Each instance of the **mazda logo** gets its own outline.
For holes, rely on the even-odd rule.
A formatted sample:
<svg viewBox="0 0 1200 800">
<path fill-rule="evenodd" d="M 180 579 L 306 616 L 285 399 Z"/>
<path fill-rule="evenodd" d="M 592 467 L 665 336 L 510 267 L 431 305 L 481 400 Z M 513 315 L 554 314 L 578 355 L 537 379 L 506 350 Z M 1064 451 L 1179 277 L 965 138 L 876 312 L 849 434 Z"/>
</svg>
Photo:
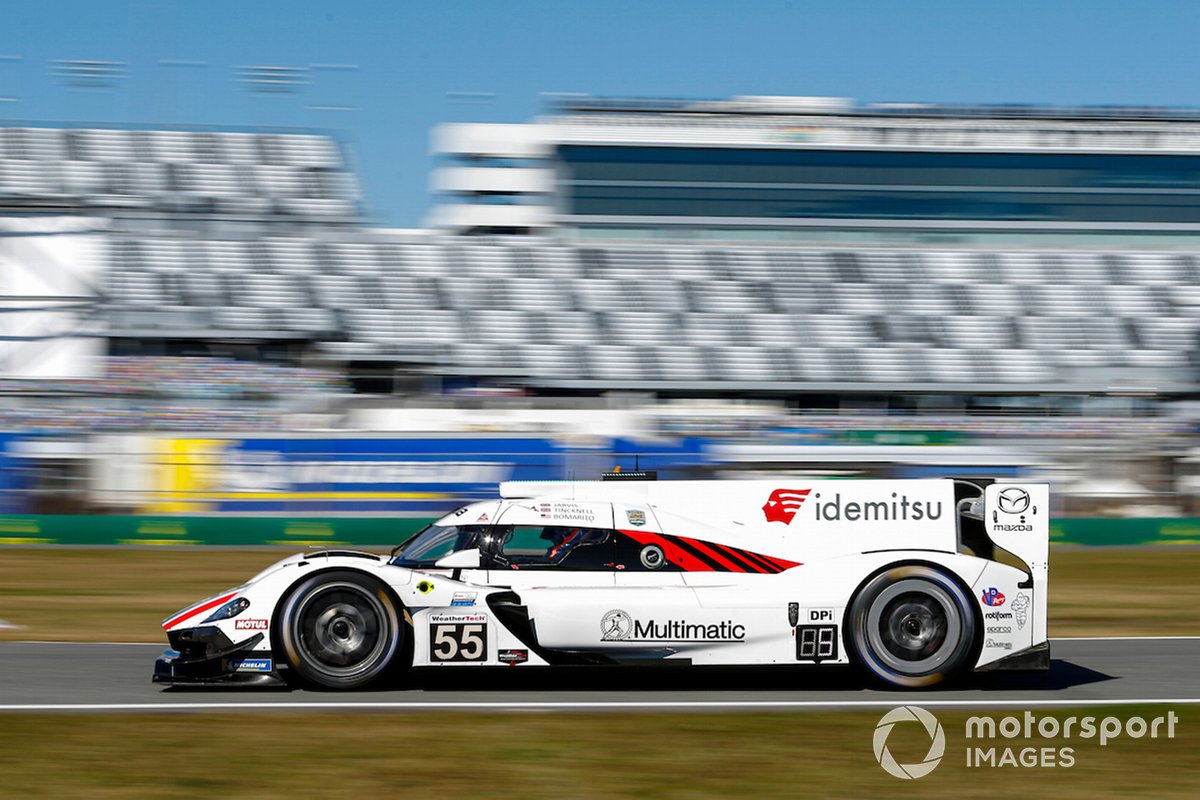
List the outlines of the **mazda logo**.
<svg viewBox="0 0 1200 800">
<path fill-rule="evenodd" d="M 1008 514 L 1022 514 L 1030 507 L 1030 494 L 1025 490 L 1018 487 L 1009 487 L 1000 491 L 997 496 L 997 502 L 999 510 Z"/>
</svg>

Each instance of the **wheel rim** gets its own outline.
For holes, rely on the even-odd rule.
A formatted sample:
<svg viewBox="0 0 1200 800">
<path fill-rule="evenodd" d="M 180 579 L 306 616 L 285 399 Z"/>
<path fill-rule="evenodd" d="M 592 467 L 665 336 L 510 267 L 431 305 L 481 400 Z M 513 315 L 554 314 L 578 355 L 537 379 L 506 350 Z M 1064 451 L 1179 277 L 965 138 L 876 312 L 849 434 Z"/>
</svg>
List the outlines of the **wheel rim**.
<svg viewBox="0 0 1200 800">
<path fill-rule="evenodd" d="M 871 649 L 886 666 L 899 673 L 916 675 L 936 670 L 948 661 L 959 647 L 963 628 L 962 619 L 957 605 L 947 591 L 929 581 L 909 579 L 888 586 L 875 598 L 868 609 L 866 629 Z"/>
<path fill-rule="evenodd" d="M 299 655 L 310 668 L 329 677 L 348 678 L 368 671 L 379 662 L 388 645 L 389 632 L 385 608 L 373 594 L 352 583 L 340 582 L 322 585 L 306 595 L 301 601 L 294 617 L 293 632 Z"/>
</svg>

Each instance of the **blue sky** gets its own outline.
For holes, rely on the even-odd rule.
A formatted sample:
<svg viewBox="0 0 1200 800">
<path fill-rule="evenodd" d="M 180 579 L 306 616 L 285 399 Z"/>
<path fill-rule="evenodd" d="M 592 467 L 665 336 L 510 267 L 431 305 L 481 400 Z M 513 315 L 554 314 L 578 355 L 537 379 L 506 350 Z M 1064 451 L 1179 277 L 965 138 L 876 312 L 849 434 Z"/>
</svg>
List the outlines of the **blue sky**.
<svg viewBox="0 0 1200 800">
<path fill-rule="evenodd" d="M 0 24 L 0 98 L 0 117 L 8 119 L 193 123 L 239 126 L 297 125 L 336 129 L 355 147 L 370 208 L 382 223 L 418 226 L 428 206 L 429 130 L 443 120 L 522 121 L 538 113 L 540 92 L 582 92 L 600 95 L 719 97 L 746 94 L 832 95 L 871 101 L 1013 102 L 1200 106 L 1199 2 L 977 2 L 946 0 L 808 2 L 804 0 L 670 1 L 382 0 L 43 0 L 33 3 L 9 1 Z M 304 93 L 265 97 L 240 90 L 232 79 L 236 65 L 357 65 L 357 69 L 318 68 Z M 49 61 L 62 58 L 115 60 L 129 63 L 129 74 L 116 90 L 70 90 L 49 75 Z M 455 93 L 482 93 L 495 98 L 464 103 Z M 317 110 L 310 106 L 349 107 L 356 110 Z"/>
</svg>

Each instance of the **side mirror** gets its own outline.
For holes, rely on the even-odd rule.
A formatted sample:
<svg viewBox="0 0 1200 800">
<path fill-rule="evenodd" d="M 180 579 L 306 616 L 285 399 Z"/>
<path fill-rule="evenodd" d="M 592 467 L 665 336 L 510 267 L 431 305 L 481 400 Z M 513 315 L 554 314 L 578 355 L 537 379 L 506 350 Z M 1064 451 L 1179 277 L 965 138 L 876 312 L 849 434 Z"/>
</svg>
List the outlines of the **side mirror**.
<svg viewBox="0 0 1200 800">
<path fill-rule="evenodd" d="M 481 555 L 478 548 L 470 548 L 449 554 L 439 559 L 435 563 L 435 567 L 439 568 L 462 569 L 476 569 L 480 567 L 481 561 Z"/>
</svg>

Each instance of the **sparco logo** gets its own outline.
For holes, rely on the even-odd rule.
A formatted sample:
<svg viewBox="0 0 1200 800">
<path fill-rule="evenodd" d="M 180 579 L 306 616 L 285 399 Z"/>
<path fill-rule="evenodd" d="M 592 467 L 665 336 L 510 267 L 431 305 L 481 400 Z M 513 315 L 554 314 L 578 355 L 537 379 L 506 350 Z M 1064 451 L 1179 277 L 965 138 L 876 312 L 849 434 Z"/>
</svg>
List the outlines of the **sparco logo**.
<svg viewBox="0 0 1200 800">
<path fill-rule="evenodd" d="M 762 508 L 767 522 L 782 522 L 789 525 L 805 500 L 810 493 L 811 489 L 794 490 L 780 488 L 773 491 L 765 504 Z"/>
<path fill-rule="evenodd" d="M 908 780 L 921 778 L 933 771 L 938 765 L 944 754 L 945 748 L 945 736 L 941 725 L 933 715 L 924 709 L 914 706 L 904 706 L 893 709 L 883 716 L 877 725 L 873 739 L 873 747 L 876 759 L 884 770 L 895 777 Z M 921 762 L 906 764 L 901 764 L 896 761 L 887 746 L 887 741 L 897 723 L 903 722 L 919 722 L 930 741 L 929 749 Z"/>
<path fill-rule="evenodd" d="M 636 620 L 623 610 L 615 609 L 606 613 L 601 620 L 601 641 L 648 642 L 684 642 L 693 641 L 716 642 L 743 642 L 746 635 L 745 626 L 729 620 L 713 623 L 693 623 L 683 620 L 669 620 L 660 622 L 655 620 Z"/>
</svg>

